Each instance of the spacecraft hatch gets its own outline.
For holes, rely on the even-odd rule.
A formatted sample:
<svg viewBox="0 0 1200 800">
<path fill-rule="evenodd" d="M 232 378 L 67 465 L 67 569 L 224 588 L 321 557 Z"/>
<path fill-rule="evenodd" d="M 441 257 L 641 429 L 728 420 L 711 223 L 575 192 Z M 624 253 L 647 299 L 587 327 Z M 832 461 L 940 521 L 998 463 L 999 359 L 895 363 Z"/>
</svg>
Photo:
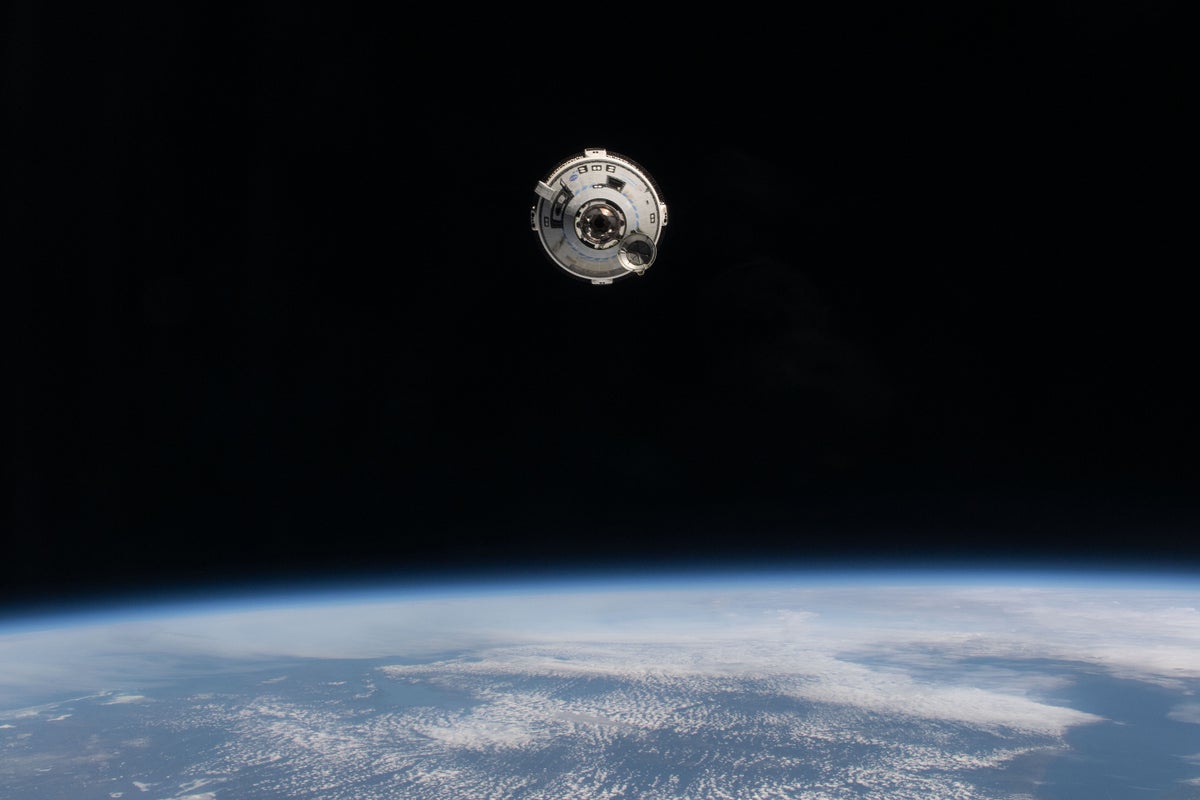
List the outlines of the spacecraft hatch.
<svg viewBox="0 0 1200 800">
<path fill-rule="evenodd" d="M 589 148 L 559 164 L 535 185 L 534 191 L 538 199 L 531 209 L 530 222 L 550 259 L 572 276 L 602 286 L 631 274 L 640 276 L 655 262 L 662 230 L 667 224 L 667 207 L 654 180 L 639 164 L 624 156 L 603 149 Z"/>
</svg>

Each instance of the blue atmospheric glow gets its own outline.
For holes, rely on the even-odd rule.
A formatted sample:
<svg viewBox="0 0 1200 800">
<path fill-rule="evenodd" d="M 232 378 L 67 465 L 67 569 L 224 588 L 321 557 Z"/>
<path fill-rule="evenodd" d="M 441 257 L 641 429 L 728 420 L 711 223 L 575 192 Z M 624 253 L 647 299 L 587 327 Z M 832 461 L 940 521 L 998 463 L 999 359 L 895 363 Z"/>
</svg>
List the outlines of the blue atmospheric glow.
<svg viewBox="0 0 1200 800">
<path fill-rule="evenodd" d="M 636 590 L 675 591 L 705 589 L 750 589 L 866 587 L 943 587 L 1018 586 L 1024 588 L 1118 588 L 1195 590 L 1200 584 L 1200 573 L 1182 569 L 1066 567 L 1035 564 L 994 567 L 968 563 L 918 568 L 897 565 L 860 567 L 840 562 L 803 565 L 715 567 L 711 565 L 672 568 L 654 565 L 643 567 L 460 573 L 449 572 L 420 576 L 371 573 L 327 579 L 191 587 L 175 592 L 116 593 L 82 604 L 66 603 L 0 611 L 0 634 L 122 621 L 159 619 L 183 615 L 232 613 L 269 608 L 307 608 L 451 598 L 458 600 L 531 594 L 606 594 Z"/>
</svg>

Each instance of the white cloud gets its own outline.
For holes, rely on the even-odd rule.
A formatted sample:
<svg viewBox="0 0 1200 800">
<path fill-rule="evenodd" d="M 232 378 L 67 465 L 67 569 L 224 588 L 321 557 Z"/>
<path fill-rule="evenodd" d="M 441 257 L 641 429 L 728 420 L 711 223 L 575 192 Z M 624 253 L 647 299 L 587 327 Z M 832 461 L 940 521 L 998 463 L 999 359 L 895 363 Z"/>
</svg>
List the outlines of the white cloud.
<svg viewBox="0 0 1200 800">
<path fill-rule="evenodd" d="M 1178 705 L 1169 712 L 1167 717 L 1175 721 L 1196 724 L 1200 724 L 1200 703 L 1186 703 Z"/>
<path fill-rule="evenodd" d="M 541 678 L 614 677 L 625 683 L 670 686 L 674 682 L 706 677 L 730 679 L 738 687 L 752 679 L 764 694 L 861 709 L 868 712 L 960 723 L 982 729 L 1004 728 L 1053 737 L 1061 736 L 1069 726 L 1100 722 L 1098 716 L 1033 700 L 1019 693 L 940 683 L 922 683 L 895 669 L 875 669 L 838 659 L 832 652 L 784 644 L 731 649 L 726 644 L 694 644 L 681 648 L 671 645 L 543 645 L 500 649 L 481 653 L 479 658 L 430 664 L 386 667 L 381 670 L 394 679 L 416 677 L 461 689 L 489 685 L 506 676 L 524 676 Z M 607 715 L 615 723 L 637 725 L 652 715 L 653 701 L 644 699 L 632 712 L 635 718 Z M 487 676 L 485 681 L 471 681 L 469 676 Z M 674 707 L 667 704 L 662 713 L 674 713 Z M 651 699 L 657 690 L 645 693 Z"/>
<path fill-rule="evenodd" d="M 72 690 L 119 692 L 115 697 L 143 697 L 147 677 L 166 680 L 208 669 L 196 656 L 267 660 L 294 657 L 381 657 L 399 654 L 418 661 L 447 652 L 492 650 L 502 646 L 564 643 L 675 644 L 679 653 L 702 647 L 705 671 L 737 671 L 764 667 L 746 654 L 760 648 L 781 652 L 789 646 L 846 662 L 888 656 L 896 669 L 916 677 L 921 668 L 940 670 L 944 680 L 951 680 L 947 664 L 972 657 L 1061 659 L 1087 662 L 1121 676 L 1170 685 L 1200 677 L 1200 588 L 1157 587 L 1150 582 L 1056 587 L 973 583 L 962 586 L 831 582 L 819 585 L 800 579 L 704 581 L 590 587 L 587 591 L 532 586 L 520 591 L 469 592 L 462 590 L 321 602 L 319 598 L 264 600 L 244 610 L 185 608 L 134 617 L 115 615 L 106 622 L 0 634 L 0 709 L 28 703 L 30 698 Z M 1056 679 L 1038 673 L 973 671 L 960 691 L 975 688 L 994 696 L 1036 700 Z M 920 704 L 929 710 L 940 707 L 933 697 L 924 696 Z M 913 677 L 908 696 L 918 697 L 921 684 Z M 670 669 L 689 668 L 682 655 Z M 567 671 L 579 665 L 543 665 Z"/>
</svg>

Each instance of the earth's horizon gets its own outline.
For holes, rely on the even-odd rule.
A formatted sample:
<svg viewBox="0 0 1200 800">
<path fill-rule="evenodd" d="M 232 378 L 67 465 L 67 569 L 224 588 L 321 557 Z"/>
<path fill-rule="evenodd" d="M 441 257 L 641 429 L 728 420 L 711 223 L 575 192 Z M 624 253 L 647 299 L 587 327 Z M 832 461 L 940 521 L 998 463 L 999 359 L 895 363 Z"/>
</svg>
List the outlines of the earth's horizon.
<svg viewBox="0 0 1200 800">
<path fill-rule="evenodd" d="M 236 798 L 589 800 L 593 798 L 954 798 L 988 800 L 1091 798 L 1200 798 L 1200 577 L 1186 572 L 981 569 L 665 570 L 418 582 L 352 581 L 142 599 L 11 615 L 0 623 L 0 795 L 28 800 L 132 798 L 151 800 L 229 800 Z"/>
</svg>

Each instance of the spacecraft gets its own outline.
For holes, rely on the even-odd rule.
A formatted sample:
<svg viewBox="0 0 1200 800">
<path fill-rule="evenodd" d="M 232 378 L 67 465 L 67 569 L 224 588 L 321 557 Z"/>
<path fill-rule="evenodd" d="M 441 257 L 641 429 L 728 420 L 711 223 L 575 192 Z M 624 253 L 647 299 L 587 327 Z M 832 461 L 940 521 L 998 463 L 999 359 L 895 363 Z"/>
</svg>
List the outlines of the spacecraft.
<svg viewBox="0 0 1200 800">
<path fill-rule="evenodd" d="M 667 224 L 667 207 L 654 180 L 639 164 L 624 156 L 604 149 L 589 148 L 559 163 L 533 188 L 538 199 L 531 209 L 530 222 L 550 259 L 571 275 L 596 285 L 604 285 L 629 275 L 642 275 L 656 260 L 660 235 Z"/>
</svg>

